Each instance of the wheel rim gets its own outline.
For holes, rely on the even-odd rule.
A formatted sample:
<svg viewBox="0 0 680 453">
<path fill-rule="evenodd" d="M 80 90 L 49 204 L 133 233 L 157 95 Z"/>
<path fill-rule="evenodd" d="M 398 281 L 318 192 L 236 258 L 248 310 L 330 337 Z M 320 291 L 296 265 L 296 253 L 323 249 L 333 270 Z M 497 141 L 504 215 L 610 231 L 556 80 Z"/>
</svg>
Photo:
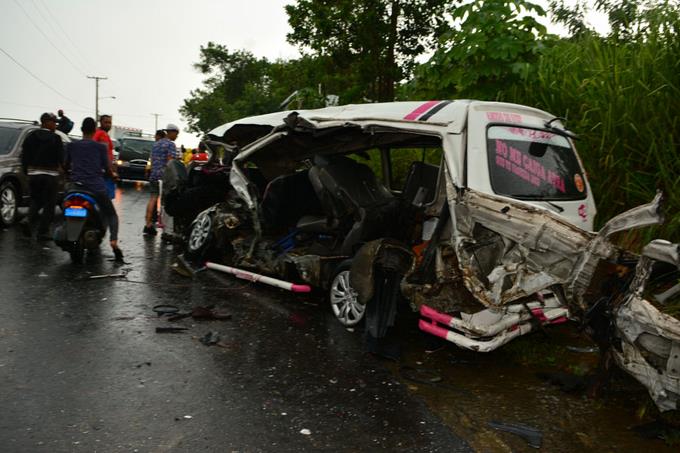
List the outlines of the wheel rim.
<svg viewBox="0 0 680 453">
<path fill-rule="evenodd" d="M 13 189 L 7 186 L 0 194 L 0 215 L 2 216 L 2 220 L 6 223 L 11 222 L 14 218 L 17 209 L 16 202 L 16 196 Z"/>
<path fill-rule="evenodd" d="M 192 229 L 189 240 L 189 249 L 192 251 L 197 251 L 204 247 L 208 240 L 211 231 L 212 223 L 211 216 L 203 214 L 197 219 Z"/>
<path fill-rule="evenodd" d="M 345 326 L 353 326 L 360 322 L 363 317 L 365 310 L 365 305 L 361 304 L 358 300 L 356 291 L 351 286 L 349 280 L 350 270 L 345 270 L 338 273 L 333 280 L 330 289 L 330 299 L 333 312 L 336 318 Z"/>
</svg>

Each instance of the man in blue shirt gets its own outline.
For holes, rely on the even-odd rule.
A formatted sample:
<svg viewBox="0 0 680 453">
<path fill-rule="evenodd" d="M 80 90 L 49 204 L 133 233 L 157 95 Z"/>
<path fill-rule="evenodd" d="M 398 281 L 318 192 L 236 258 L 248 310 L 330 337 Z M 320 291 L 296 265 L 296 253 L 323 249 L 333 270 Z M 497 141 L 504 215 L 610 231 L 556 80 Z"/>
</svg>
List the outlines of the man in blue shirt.
<svg viewBox="0 0 680 453">
<path fill-rule="evenodd" d="M 96 121 L 89 117 L 84 119 L 81 128 L 83 140 L 68 144 L 66 154 L 66 168 L 70 168 L 70 181 L 80 183 L 84 189 L 94 194 L 98 204 L 108 222 L 110 244 L 115 256 L 116 261 L 123 261 L 123 254 L 118 245 L 118 216 L 110 198 L 108 197 L 104 180 L 104 175 L 113 176 L 106 146 L 93 140 L 96 129 Z"/>
<path fill-rule="evenodd" d="M 144 235 L 156 236 L 157 232 L 153 224 L 153 214 L 157 207 L 159 195 L 159 182 L 162 178 L 165 167 L 168 161 L 177 157 L 177 150 L 174 142 L 179 134 L 179 128 L 173 124 L 168 124 L 165 130 L 166 136 L 156 141 L 153 146 L 151 154 L 151 167 L 149 179 L 149 186 L 151 195 L 147 206 L 145 220 L 145 226 L 143 230 Z"/>
</svg>

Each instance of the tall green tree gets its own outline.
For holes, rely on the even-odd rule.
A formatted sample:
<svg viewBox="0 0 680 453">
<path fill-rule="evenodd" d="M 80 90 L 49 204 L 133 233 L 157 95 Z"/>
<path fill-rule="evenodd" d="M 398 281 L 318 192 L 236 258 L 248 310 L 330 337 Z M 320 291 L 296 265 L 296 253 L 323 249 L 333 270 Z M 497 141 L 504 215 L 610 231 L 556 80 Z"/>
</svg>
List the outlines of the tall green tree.
<svg viewBox="0 0 680 453">
<path fill-rule="evenodd" d="M 445 5 L 453 2 L 444 0 L 298 0 L 296 4 L 285 6 L 293 32 L 288 34 L 288 42 L 300 47 L 302 51 L 326 59 L 328 66 L 326 71 L 337 75 L 345 81 L 336 92 L 344 103 L 366 99 L 374 101 L 390 101 L 394 99 L 396 83 L 410 76 L 416 63 L 415 59 L 432 46 L 443 25 L 443 14 Z"/>
<path fill-rule="evenodd" d="M 500 91 L 527 76 L 531 63 L 536 60 L 543 45 L 542 39 L 546 36 L 546 29 L 536 18 L 546 16 L 546 11 L 537 4 L 525 0 L 475 0 L 465 4 L 452 6 L 448 11 L 453 20 L 453 25 L 441 35 L 437 50 L 427 64 L 420 67 L 412 84 L 413 94 L 422 97 L 472 97 L 484 99 L 495 99 Z"/>
<path fill-rule="evenodd" d="M 193 65 L 200 73 L 206 76 L 201 87 L 192 91 L 181 107 L 180 112 L 187 121 L 191 131 L 202 133 L 222 124 L 244 117 L 277 111 L 284 107 L 280 104 L 293 93 L 289 108 L 315 108 L 324 105 L 325 100 L 318 90 L 318 82 L 327 82 L 332 85 L 333 77 L 324 75 L 326 64 L 322 59 L 307 57 L 288 61 L 282 60 L 271 62 L 264 58 L 257 58 L 249 52 L 241 50 L 231 51 L 223 45 L 210 42 L 200 48 L 200 60 Z"/>
<path fill-rule="evenodd" d="M 206 77 L 203 82 L 203 87 L 191 91 L 189 98 L 184 100 L 180 112 L 188 122 L 189 130 L 199 133 L 206 132 L 219 125 L 242 117 L 272 111 L 275 106 L 275 100 L 268 97 L 269 87 L 267 72 L 271 64 L 265 58 L 258 58 L 246 51 L 231 51 L 222 45 L 210 42 L 205 46 L 200 47 L 200 61 L 194 64 L 195 68 Z"/>
</svg>

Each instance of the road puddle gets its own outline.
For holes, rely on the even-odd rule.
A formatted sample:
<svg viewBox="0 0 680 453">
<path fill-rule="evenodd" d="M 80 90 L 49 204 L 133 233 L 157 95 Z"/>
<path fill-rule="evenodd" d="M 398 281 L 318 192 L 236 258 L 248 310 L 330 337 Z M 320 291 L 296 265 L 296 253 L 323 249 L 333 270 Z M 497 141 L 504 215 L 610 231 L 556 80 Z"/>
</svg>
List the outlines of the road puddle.
<svg viewBox="0 0 680 453">
<path fill-rule="evenodd" d="M 676 452 L 679 444 L 670 447 L 662 440 L 644 438 L 631 428 L 653 421 L 654 406 L 643 387 L 617 368 L 608 386 L 598 397 L 589 397 L 586 389 L 588 382 L 583 377 L 597 368 L 598 354 L 592 352 L 594 345 L 579 335 L 573 323 L 549 329 L 546 336 L 539 332 L 519 339 L 492 353 L 484 354 L 461 350 L 449 344 L 433 353 L 424 352 L 427 339 L 412 329 L 399 329 L 403 349 L 400 363 L 388 362 L 387 366 L 409 390 L 420 398 L 459 435 L 463 437 L 477 452 L 510 452 L 537 451 L 518 435 L 495 430 L 488 426 L 490 421 L 531 426 L 543 432 L 542 451 L 559 452 L 576 452 L 591 451 L 606 452 L 635 451 Z"/>
</svg>

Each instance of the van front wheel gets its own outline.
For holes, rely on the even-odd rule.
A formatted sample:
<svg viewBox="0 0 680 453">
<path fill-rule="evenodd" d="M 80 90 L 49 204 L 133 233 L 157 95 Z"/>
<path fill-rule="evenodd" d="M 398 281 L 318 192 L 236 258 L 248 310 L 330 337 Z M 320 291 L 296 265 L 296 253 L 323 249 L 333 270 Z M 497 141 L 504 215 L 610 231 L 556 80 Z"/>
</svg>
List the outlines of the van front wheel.
<svg viewBox="0 0 680 453">
<path fill-rule="evenodd" d="M 357 325 L 364 317 L 366 306 L 359 301 L 357 292 L 351 287 L 350 280 L 350 272 L 351 262 L 347 261 L 340 264 L 334 273 L 329 290 L 329 297 L 332 310 L 335 317 L 343 326 L 348 327 Z"/>
</svg>

